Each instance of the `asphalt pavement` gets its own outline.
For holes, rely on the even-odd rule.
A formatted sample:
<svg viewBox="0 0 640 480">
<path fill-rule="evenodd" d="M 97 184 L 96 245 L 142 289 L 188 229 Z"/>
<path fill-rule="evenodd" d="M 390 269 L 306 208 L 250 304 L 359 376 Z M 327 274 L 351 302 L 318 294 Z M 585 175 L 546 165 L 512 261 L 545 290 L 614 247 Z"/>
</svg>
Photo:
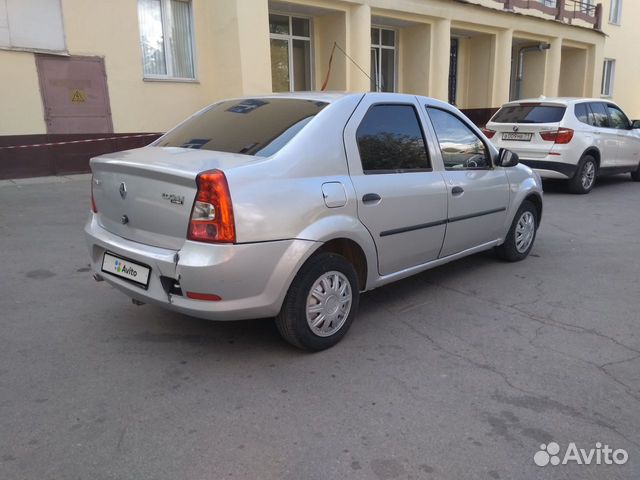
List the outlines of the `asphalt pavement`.
<svg viewBox="0 0 640 480">
<path fill-rule="evenodd" d="M 316 354 L 303 353 L 282 342 L 271 320 L 218 323 L 187 317 L 151 306 L 135 306 L 120 292 L 91 278 L 82 229 L 90 208 L 89 179 L 85 176 L 0 183 L 0 478 L 9 480 L 208 479 L 374 479 L 639 479 L 640 471 L 640 186 L 625 175 L 601 180 L 589 196 L 573 196 L 553 184 L 546 186 L 544 219 L 530 258 L 515 264 L 501 262 L 488 253 L 476 255 L 363 295 L 360 313 L 347 337 L 335 348 Z M 573 442 L 578 449 L 623 448 L 629 456 L 625 465 L 535 465 L 534 454 L 553 441 L 563 452 Z"/>
</svg>

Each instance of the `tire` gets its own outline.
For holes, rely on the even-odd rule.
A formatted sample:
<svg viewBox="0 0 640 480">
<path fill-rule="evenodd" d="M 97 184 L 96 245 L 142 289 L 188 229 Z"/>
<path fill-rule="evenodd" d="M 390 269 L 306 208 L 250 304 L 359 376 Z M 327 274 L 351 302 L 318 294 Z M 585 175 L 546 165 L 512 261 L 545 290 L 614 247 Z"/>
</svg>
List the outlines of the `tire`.
<svg viewBox="0 0 640 480">
<path fill-rule="evenodd" d="M 511 262 L 521 261 L 528 256 L 534 244 L 538 226 L 538 210 L 532 202 L 525 200 L 521 205 L 516 214 L 514 220 L 503 244 L 495 248 L 497 255 L 504 260 Z M 529 239 L 522 239 L 527 233 L 530 235 Z M 525 240 L 525 243 L 520 243 Z"/>
<path fill-rule="evenodd" d="M 310 351 L 320 351 L 334 346 L 345 336 L 356 315 L 359 303 L 358 277 L 354 268 L 342 255 L 325 252 L 321 252 L 312 256 L 301 268 L 295 277 L 288 291 L 281 309 L 275 320 L 280 335 L 289 343 L 299 348 Z M 319 297 L 313 295 L 312 290 L 319 294 L 331 292 L 323 307 Z M 350 302 L 347 307 L 347 297 L 350 293 Z M 315 320 L 319 322 L 317 327 L 312 326 Z M 325 320 L 320 319 L 320 315 L 325 315 Z"/>
<path fill-rule="evenodd" d="M 580 161 L 576 173 L 573 178 L 569 179 L 568 186 L 570 192 L 576 194 L 588 194 L 592 189 L 595 183 L 597 171 L 597 163 L 595 159 L 592 155 L 584 155 Z"/>
<path fill-rule="evenodd" d="M 636 182 L 640 182 L 640 163 L 635 171 L 630 172 L 631 176 L 631 179 Z"/>
</svg>

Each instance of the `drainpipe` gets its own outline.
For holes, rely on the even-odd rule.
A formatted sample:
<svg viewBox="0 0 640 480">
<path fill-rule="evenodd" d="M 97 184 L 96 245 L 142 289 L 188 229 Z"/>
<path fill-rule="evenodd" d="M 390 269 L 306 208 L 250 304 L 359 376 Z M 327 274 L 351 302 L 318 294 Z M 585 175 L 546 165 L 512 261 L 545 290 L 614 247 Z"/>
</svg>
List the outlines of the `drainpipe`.
<svg viewBox="0 0 640 480">
<path fill-rule="evenodd" d="M 524 56 L 526 52 L 537 51 L 541 52 L 550 49 L 551 45 L 548 43 L 541 43 L 534 46 L 529 46 L 523 47 L 519 49 L 517 65 L 517 71 L 515 89 L 515 98 L 516 100 L 520 99 L 521 93 L 522 82 L 524 77 Z"/>
</svg>

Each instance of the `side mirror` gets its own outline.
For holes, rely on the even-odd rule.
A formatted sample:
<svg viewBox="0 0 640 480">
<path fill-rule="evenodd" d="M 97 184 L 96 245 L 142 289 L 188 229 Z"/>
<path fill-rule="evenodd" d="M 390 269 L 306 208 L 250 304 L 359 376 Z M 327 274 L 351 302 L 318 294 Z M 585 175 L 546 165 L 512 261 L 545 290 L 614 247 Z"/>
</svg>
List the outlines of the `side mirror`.
<svg viewBox="0 0 640 480">
<path fill-rule="evenodd" d="M 632 122 L 631 129 L 640 129 L 640 120 L 635 120 L 633 121 Z"/>
<path fill-rule="evenodd" d="M 504 148 L 501 148 L 499 151 L 498 157 L 496 161 L 496 166 L 507 167 L 512 167 L 516 166 L 519 162 L 519 156 L 514 152 Z"/>
</svg>

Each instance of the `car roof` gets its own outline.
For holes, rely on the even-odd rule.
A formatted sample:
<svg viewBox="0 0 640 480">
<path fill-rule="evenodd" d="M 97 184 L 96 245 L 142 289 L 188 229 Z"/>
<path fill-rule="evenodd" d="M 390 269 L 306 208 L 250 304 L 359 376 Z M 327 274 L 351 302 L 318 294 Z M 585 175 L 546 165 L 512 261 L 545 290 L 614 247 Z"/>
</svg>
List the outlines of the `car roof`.
<svg viewBox="0 0 640 480">
<path fill-rule="evenodd" d="M 319 101 L 328 103 L 332 103 L 343 98 L 353 96 L 361 97 L 364 95 L 374 95 L 379 96 L 387 101 L 412 101 L 416 98 L 428 101 L 430 105 L 439 106 L 445 108 L 453 108 L 450 104 L 430 97 L 426 97 L 418 95 L 389 92 L 354 92 L 332 91 L 327 92 L 307 91 L 301 91 L 297 92 L 287 92 L 240 97 L 236 100 L 246 99 L 267 98 L 280 98 Z"/>
<path fill-rule="evenodd" d="M 598 98 L 569 97 L 550 97 L 540 96 L 542 97 L 515 100 L 504 104 L 503 106 L 516 105 L 527 103 L 534 103 L 563 105 L 566 106 L 579 103 L 592 102 L 597 102 L 614 103 L 606 99 Z"/>
</svg>

